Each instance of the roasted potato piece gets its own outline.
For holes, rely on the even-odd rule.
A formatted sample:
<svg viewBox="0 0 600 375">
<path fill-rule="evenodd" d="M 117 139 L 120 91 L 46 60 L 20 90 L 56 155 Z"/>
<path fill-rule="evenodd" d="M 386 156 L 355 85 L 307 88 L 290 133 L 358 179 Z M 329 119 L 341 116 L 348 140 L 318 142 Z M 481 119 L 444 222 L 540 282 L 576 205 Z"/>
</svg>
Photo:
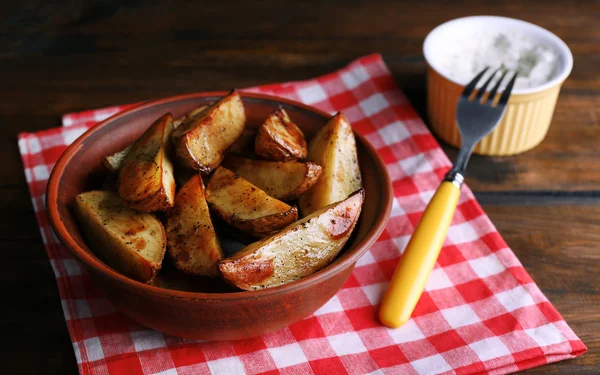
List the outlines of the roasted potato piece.
<svg viewBox="0 0 600 375">
<path fill-rule="evenodd" d="M 75 211 L 88 244 L 91 248 L 95 252 L 111 266 L 131 278 L 146 283 L 150 282 L 160 269 L 165 252 L 166 244 L 165 232 L 161 222 L 151 214 L 129 208 L 115 193 L 106 191 L 91 191 L 77 195 L 75 202 Z"/>
<path fill-rule="evenodd" d="M 232 156 L 227 156 L 223 165 L 266 192 L 270 196 L 280 200 L 292 200 L 297 198 L 314 184 L 318 179 L 321 173 L 322 168 L 317 164 L 310 162 L 303 163 L 295 161 L 281 162 L 254 160 Z"/>
<path fill-rule="evenodd" d="M 155 121 L 134 144 L 131 150 L 127 156 L 119 173 L 118 188 L 119 195 L 129 207 L 148 212 L 157 211 L 164 211 L 173 206 L 176 188 L 173 171 L 173 165 L 169 157 L 171 149 L 170 135 L 173 130 L 173 118 L 170 113 L 164 115 Z"/>
<path fill-rule="evenodd" d="M 242 134 L 246 119 L 245 110 L 241 98 L 237 92 L 233 91 L 232 93 L 212 104 L 196 116 L 180 125 L 172 134 L 172 138 L 178 158 L 183 165 L 199 171 L 204 174 L 208 174 L 221 163 L 225 150 Z"/>
<path fill-rule="evenodd" d="M 238 175 L 223 167 L 219 167 L 212 175 L 207 185 L 206 192 L 206 199 L 211 209 L 228 224 L 242 231 L 258 237 L 266 236 L 280 229 L 297 220 L 298 215 L 296 206 L 292 207 L 287 204 L 269 196 L 263 191 Z"/>
<path fill-rule="evenodd" d="M 216 235 L 210 216 L 204 193 L 204 186 L 200 175 L 196 174 L 188 180 L 176 195 L 174 207 L 168 211 L 166 225 L 168 253 L 178 269 L 186 273 L 202 276 L 217 276 L 217 262 L 223 258 L 223 252 L 220 242 Z"/>
<path fill-rule="evenodd" d="M 255 153 L 269 160 L 284 161 L 298 159 L 305 159 L 307 156 L 307 145 L 304 135 L 299 127 L 291 121 L 290 117 L 284 109 L 280 107 L 272 113 L 268 117 L 264 124 L 259 127 L 255 142 Z"/>
<path fill-rule="evenodd" d="M 364 190 L 360 189 L 345 200 L 333 204 L 314 212 L 310 215 L 290 225 L 276 234 L 249 245 L 232 256 L 220 262 L 219 269 L 226 280 L 241 289 L 246 290 L 255 290 L 273 287 L 289 283 L 307 276 L 323 268 L 333 260 L 345 245 L 357 223 L 364 199 Z"/>
<path fill-rule="evenodd" d="M 178 119 L 174 120 L 173 125 L 174 129 L 178 128 L 180 125 L 193 119 L 201 114 L 204 109 L 208 108 L 208 106 L 204 105 L 201 106 L 192 110 Z"/>
<path fill-rule="evenodd" d="M 103 166 L 110 172 L 117 172 L 121 168 L 123 163 L 125 159 L 132 147 L 132 145 L 130 145 L 125 148 L 111 155 L 104 157 L 102 161 Z M 188 113 L 181 117 L 173 121 L 173 129 L 177 128 L 181 124 L 186 121 L 188 121 L 199 114 L 208 107 L 205 105 L 194 109 Z"/>
<path fill-rule="evenodd" d="M 308 215 L 313 212 L 332 203 L 345 199 L 352 193 L 362 187 L 362 178 L 358 162 L 355 137 L 350 124 L 341 112 L 333 117 L 321 128 L 310 142 L 308 160 L 317 164 L 323 168 L 321 175 L 315 184 L 299 198 L 299 205 L 302 215 Z"/>
<path fill-rule="evenodd" d="M 130 145 L 125 148 L 111 155 L 109 155 L 103 158 L 102 161 L 103 166 L 110 172 L 118 172 L 122 166 L 123 163 L 130 151 L 133 145 Z"/>
</svg>

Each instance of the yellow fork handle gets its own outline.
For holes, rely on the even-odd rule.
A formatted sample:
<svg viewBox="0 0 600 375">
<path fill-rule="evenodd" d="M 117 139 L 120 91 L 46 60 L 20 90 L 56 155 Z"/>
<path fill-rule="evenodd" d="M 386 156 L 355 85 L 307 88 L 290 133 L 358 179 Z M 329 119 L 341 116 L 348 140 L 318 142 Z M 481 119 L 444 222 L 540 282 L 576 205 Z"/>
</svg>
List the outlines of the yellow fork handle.
<svg viewBox="0 0 600 375">
<path fill-rule="evenodd" d="M 379 312 L 380 321 L 385 325 L 391 328 L 399 327 L 408 321 L 423 291 L 425 285 L 438 257 L 452 219 L 460 194 L 460 188 L 451 182 L 445 181 L 439 187 L 427 207 L 411 238 L 390 282 Z"/>
</svg>

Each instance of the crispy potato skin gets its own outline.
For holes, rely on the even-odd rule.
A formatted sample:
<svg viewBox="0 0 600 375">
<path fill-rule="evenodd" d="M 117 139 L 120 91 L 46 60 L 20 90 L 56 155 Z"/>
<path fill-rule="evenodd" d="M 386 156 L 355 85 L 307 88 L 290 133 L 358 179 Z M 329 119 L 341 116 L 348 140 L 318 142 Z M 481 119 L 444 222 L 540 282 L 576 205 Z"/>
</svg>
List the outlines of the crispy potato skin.
<svg viewBox="0 0 600 375">
<path fill-rule="evenodd" d="M 243 290 L 256 290 L 266 288 L 265 281 L 275 276 L 275 261 L 271 258 L 266 258 L 247 256 L 238 259 L 234 261 L 224 261 L 219 264 L 219 269 L 225 280 L 231 284 Z"/>
<path fill-rule="evenodd" d="M 91 191 L 77 195 L 75 202 L 75 212 L 88 243 L 94 252 L 106 261 L 108 265 L 118 270 L 127 276 L 148 284 L 160 270 L 166 247 L 165 231 L 160 221 L 151 214 L 134 210 L 126 206 L 124 202 L 114 193 L 106 191 Z"/>
<path fill-rule="evenodd" d="M 257 237 L 262 237 L 270 235 L 298 219 L 298 211 L 295 205 L 288 210 L 284 212 L 269 215 L 254 219 L 248 220 L 239 218 L 237 215 L 230 218 L 229 224 L 237 228 L 246 233 L 252 234 Z"/>
<path fill-rule="evenodd" d="M 196 116 L 192 116 L 190 120 L 182 123 L 172 134 L 172 139 L 178 159 L 186 167 L 197 170 L 204 174 L 208 174 L 220 164 L 223 158 L 225 150 L 242 134 L 245 126 L 246 116 L 242 100 L 237 91 L 233 92 L 211 105 Z"/>
<path fill-rule="evenodd" d="M 118 186 L 119 195 L 129 207 L 148 212 L 157 211 L 164 211 L 173 206 L 176 189 L 173 172 L 173 166 L 169 156 L 171 146 L 169 139 L 173 124 L 173 118 L 171 114 L 166 114 L 154 122 L 136 142 L 127 156 L 119 173 Z"/>
<path fill-rule="evenodd" d="M 217 276 L 217 262 L 223 258 L 223 251 L 214 229 L 204 194 L 204 188 L 202 180 L 198 174 L 190 178 L 177 194 L 174 207 L 167 212 L 166 230 L 167 234 L 167 246 L 169 254 L 177 268 L 185 273 L 202 276 Z"/>
<path fill-rule="evenodd" d="M 299 205 L 302 215 L 308 215 L 313 212 L 332 203 L 343 200 L 362 186 L 362 179 L 358 161 L 355 138 L 350 124 L 341 112 L 333 117 L 321 128 L 310 142 L 308 160 L 317 164 L 323 168 L 321 175 L 315 184 L 299 198 Z"/>
<path fill-rule="evenodd" d="M 301 163 L 296 161 L 278 162 L 248 159 L 234 156 L 227 156 L 224 161 L 223 165 L 244 178 L 264 191 L 270 196 L 283 201 L 294 200 L 310 188 L 317 182 L 322 170 L 320 166 L 312 162 Z"/>
<path fill-rule="evenodd" d="M 242 231 L 257 237 L 262 237 L 270 234 L 297 220 L 298 212 L 296 207 L 292 207 L 287 204 L 269 196 L 263 191 L 240 176 L 223 167 L 219 167 L 212 175 L 207 185 L 206 192 L 206 199 L 211 210 L 230 225 Z"/>
<path fill-rule="evenodd" d="M 305 159 L 307 156 L 307 145 L 304 135 L 299 127 L 291 121 L 290 117 L 284 109 L 280 107 L 269 115 L 265 123 L 259 127 L 255 142 L 255 153 L 267 159 L 278 161 L 285 161 L 299 159 Z"/>
<path fill-rule="evenodd" d="M 364 190 L 362 188 L 343 201 L 332 204 L 288 226 L 276 234 L 247 246 L 232 256 L 221 261 L 219 265 L 219 269 L 225 280 L 243 290 L 255 290 L 273 287 L 289 283 L 307 276 L 321 269 L 332 262 L 345 245 L 355 227 L 359 217 L 364 199 Z"/>
<path fill-rule="evenodd" d="M 113 154 L 107 156 L 102 159 L 102 165 L 110 172 L 117 172 L 121 169 L 122 165 L 131 149 L 133 145 L 130 145 L 125 148 Z M 173 121 L 173 129 L 175 129 L 184 122 L 189 120 L 194 117 L 199 115 L 208 106 L 204 105 L 194 109 L 188 113 L 181 117 Z"/>
</svg>

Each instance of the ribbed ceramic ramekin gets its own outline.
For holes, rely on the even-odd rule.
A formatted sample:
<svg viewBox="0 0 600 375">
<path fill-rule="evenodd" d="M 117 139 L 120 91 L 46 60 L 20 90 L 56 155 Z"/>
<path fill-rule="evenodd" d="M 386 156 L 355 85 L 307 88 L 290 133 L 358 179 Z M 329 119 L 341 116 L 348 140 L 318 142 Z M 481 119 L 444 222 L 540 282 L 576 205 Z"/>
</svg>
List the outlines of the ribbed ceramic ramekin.
<svg viewBox="0 0 600 375">
<path fill-rule="evenodd" d="M 482 30 L 496 30 L 500 31 L 517 30 L 538 40 L 544 44 L 554 47 L 561 59 L 553 79 L 540 86 L 524 89 L 514 89 L 508 104 L 505 116 L 496 129 L 475 147 L 474 152 L 485 155 L 511 155 L 526 151 L 538 145 L 544 138 L 549 128 L 561 86 L 570 73 L 573 65 L 573 58 L 570 50 L 562 40 L 547 30 L 527 22 L 509 18 L 492 16 L 475 16 L 456 19 L 445 23 L 432 30 L 425 40 L 423 50 L 428 65 L 427 80 L 429 121 L 434 132 L 444 141 L 456 147 L 460 147 L 460 136 L 456 122 L 456 105 L 465 83 L 456 81 L 444 73 L 440 63 L 446 50 L 443 44 L 462 34 Z"/>
</svg>

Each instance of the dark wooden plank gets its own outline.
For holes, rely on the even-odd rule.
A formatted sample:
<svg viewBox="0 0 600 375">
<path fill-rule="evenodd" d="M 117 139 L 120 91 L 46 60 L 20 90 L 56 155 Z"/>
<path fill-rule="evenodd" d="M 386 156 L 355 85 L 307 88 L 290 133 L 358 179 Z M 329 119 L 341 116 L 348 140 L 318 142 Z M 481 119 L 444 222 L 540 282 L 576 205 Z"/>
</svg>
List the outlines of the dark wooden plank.
<svg viewBox="0 0 600 375">
<path fill-rule="evenodd" d="M 583 205 L 598 204 L 600 201 L 600 191 L 596 190 L 586 191 L 558 191 L 552 190 L 538 191 L 540 190 L 530 191 L 515 190 L 511 191 L 492 191 L 474 192 L 479 203 L 483 205 L 509 205 L 513 206 L 518 205 Z"/>
<path fill-rule="evenodd" d="M 600 370 L 600 308 L 600 299 L 598 266 L 600 259 L 597 245 L 600 240 L 600 206 L 498 206 L 486 205 L 484 208 L 504 238 L 541 289 L 589 349 L 588 353 L 576 359 L 538 368 L 530 373 L 547 374 L 597 374 Z"/>
<path fill-rule="evenodd" d="M 566 7 L 559 2 L 534 1 L 525 6 L 517 1 L 483 4 L 475 2 L 378 2 L 325 2 L 310 5 L 269 3 L 259 9 L 256 4 L 242 6 L 238 13 L 252 12 L 252 22 L 240 22 L 234 15 L 223 16 L 222 7 L 216 2 L 204 2 L 203 7 L 188 3 L 149 5 L 144 3 L 92 2 L 85 6 L 78 2 L 61 6 L 35 5 L 21 7 L 1 24 L 6 33 L 0 48 L 0 71 L 5 73 L 0 115 L 10 126 L 2 127 L 0 157 L 10 162 L 0 172 L 0 183 L 22 180 L 19 161 L 15 153 L 14 137 L 17 132 L 55 126 L 62 113 L 200 90 L 242 87 L 264 83 L 308 78 L 340 67 L 355 57 L 376 51 L 382 52 L 399 84 L 421 114 L 425 116 L 424 61 L 421 54 L 422 40 L 428 31 L 445 20 L 474 13 L 512 15 L 535 22 L 554 31 L 568 42 L 575 54 L 575 70 L 565 85 L 549 135 L 542 145 L 527 154 L 505 158 L 474 157 L 469 170 L 468 183 L 476 191 L 542 190 L 595 190 L 600 180 L 600 159 L 594 136 L 599 116 L 600 77 L 595 73 L 600 56 L 600 33 L 595 26 L 595 14 L 600 13 L 599 3 L 575 2 Z"/>
</svg>

